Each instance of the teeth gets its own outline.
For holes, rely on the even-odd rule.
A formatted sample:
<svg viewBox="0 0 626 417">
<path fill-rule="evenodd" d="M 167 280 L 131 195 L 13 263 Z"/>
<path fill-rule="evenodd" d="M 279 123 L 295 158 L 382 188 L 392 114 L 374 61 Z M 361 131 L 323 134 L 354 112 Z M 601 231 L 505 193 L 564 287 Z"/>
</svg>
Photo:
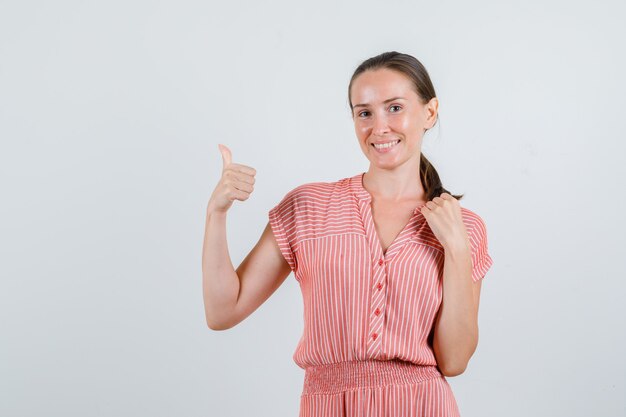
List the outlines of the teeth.
<svg viewBox="0 0 626 417">
<path fill-rule="evenodd" d="M 374 144 L 374 146 L 378 149 L 382 149 L 391 147 L 396 145 L 401 140 L 396 140 L 395 142 L 391 142 L 386 144 Z"/>
</svg>

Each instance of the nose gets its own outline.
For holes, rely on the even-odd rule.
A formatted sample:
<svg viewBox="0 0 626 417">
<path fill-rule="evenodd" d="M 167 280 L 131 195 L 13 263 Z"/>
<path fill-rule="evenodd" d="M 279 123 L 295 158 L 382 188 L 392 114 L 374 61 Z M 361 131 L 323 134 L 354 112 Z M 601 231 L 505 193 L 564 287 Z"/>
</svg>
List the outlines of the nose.
<svg viewBox="0 0 626 417">
<path fill-rule="evenodd" d="M 387 121 L 387 118 L 383 115 L 378 115 L 373 117 L 373 120 L 372 133 L 377 136 L 383 136 L 390 131 Z"/>
</svg>

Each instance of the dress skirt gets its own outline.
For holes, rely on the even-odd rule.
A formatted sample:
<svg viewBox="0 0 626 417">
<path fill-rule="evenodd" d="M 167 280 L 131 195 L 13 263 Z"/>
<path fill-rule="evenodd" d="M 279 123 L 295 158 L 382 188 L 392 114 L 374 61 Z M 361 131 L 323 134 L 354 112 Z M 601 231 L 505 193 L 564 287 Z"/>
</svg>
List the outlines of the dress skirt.
<svg viewBox="0 0 626 417">
<path fill-rule="evenodd" d="M 417 365 L 411 362 L 394 359 L 384 361 L 376 360 L 351 361 L 307 367 L 305 371 L 304 385 L 301 397 L 299 417 L 459 417 L 459 411 L 452 391 L 444 375 L 434 366 Z"/>
</svg>

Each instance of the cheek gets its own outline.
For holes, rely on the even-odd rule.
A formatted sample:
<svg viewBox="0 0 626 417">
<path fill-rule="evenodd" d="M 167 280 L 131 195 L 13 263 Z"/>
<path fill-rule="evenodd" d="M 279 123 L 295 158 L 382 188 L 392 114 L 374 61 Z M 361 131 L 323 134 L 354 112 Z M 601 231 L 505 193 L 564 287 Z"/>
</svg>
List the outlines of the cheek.
<svg viewBox="0 0 626 417">
<path fill-rule="evenodd" d="M 411 131 L 415 129 L 418 125 L 419 120 L 417 120 L 417 117 L 411 117 L 405 116 L 407 117 L 402 117 L 397 119 L 396 122 L 396 127 L 399 129 L 406 131 Z"/>
<path fill-rule="evenodd" d="M 355 131 L 358 137 L 360 138 L 367 137 L 369 128 L 366 123 L 361 122 L 359 122 L 355 124 Z"/>
</svg>

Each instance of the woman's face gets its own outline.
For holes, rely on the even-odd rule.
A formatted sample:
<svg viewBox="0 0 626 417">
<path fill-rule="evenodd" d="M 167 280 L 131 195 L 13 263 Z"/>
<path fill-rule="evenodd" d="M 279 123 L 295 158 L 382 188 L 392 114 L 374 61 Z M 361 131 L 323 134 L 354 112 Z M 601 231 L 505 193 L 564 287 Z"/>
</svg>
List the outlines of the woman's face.
<svg viewBox="0 0 626 417">
<path fill-rule="evenodd" d="M 355 79 L 351 88 L 351 101 L 353 105 L 353 118 L 356 134 L 362 150 L 372 165 L 385 169 L 392 169 L 409 161 L 418 164 L 421 150 L 421 142 L 425 129 L 431 128 L 436 121 L 438 101 L 435 97 L 427 104 L 422 104 L 409 79 L 399 72 L 387 68 L 364 72 Z M 387 148 L 378 149 L 373 146 L 380 143 L 392 144 Z"/>
</svg>

